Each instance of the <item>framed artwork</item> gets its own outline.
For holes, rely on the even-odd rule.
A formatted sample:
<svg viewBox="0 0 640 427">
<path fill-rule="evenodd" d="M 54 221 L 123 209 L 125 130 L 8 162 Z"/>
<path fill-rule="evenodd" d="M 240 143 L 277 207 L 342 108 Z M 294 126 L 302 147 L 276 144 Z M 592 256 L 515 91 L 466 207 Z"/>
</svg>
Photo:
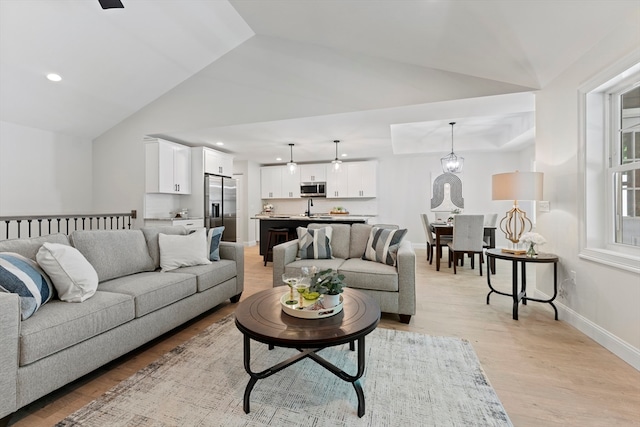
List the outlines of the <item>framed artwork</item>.
<svg viewBox="0 0 640 427">
<path fill-rule="evenodd" d="M 462 192 L 463 186 L 462 178 L 460 174 L 446 173 L 436 175 L 432 173 L 431 194 L 431 198 L 430 203 L 431 211 L 435 213 L 435 222 L 446 222 L 452 211 L 457 210 L 463 211 L 464 207 L 464 200 Z"/>
</svg>

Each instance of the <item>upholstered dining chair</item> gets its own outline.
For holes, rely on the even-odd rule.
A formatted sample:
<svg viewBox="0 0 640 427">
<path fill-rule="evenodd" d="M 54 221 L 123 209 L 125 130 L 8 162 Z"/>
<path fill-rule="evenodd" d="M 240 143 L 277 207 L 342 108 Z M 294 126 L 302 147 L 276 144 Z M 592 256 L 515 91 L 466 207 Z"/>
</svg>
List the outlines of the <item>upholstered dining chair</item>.
<svg viewBox="0 0 640 427">
<path fill-rule="evenodd" d="M 435 246 L 436 244 L 435 240 L 427 214 L 422 213 L 421 216 L 423 226 L 426 238 L 427 250 L 427 259 L 429 262 L 429 264 L 432 264 L 433 260 Z M 452 241 L 450 236 L 441 236 L 441 247 L 446 247 L 448 243 Z"/>
<path fill-rule="evenodd" d="M 484 217 L 484 227 L 496 227 L 497 223 L 498 214 L 497 213 L 494 213 L 490 214 L 485 214 Z M 484 241 L 484 248 L 488 248 L 490 243 L 489 241 L 489 237 L 483 237 Z"/>
<path fill-rule="evenodd" d="M 471 259 L 471 268 L 475 268 L 475 254 L 478 254 L 480 261 L 479 266 L 480 276 L 482 276 L 482 265 L 484 262 L 483 248 L 484 244 L 483 238 L 484 232 L 484 215 L 459 215 L 455 215 L 452 242 L 448 244 L 449 250 L 449 256 L 448 263 L 450 268 L 452 261 L 454 266 L 454 274 L 457 274 L 457 266 L 459 258 L 463 258 L 465 253 L 470 255 Z"/>
</svg>

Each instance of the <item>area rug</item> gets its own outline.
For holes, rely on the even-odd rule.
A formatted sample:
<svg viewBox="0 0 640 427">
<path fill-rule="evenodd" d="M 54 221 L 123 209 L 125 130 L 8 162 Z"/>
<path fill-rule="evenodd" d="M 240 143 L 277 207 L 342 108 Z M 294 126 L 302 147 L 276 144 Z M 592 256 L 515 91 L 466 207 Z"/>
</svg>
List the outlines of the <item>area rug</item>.
<svg viewBox="0 0 640 427">
<path fill-rule="evenodd" d="M 308 358 L 268 378 L 258 381 L 252 392 L 249 415 L 243 412 L 243 393 L 249 378 L 243 367 L 243 340 L 231 314 L 164 356 L 57 424 L 61 426 L 103 427 L 108 426 L 312 426 L 512 426 L 509 418 L 484 373 L 470 343 L 465 340 L 378 328 L 366 337 L 366 371 L 361 380 L 366 400 L 366 414 L 360 419 L 357 415 L 357 398 L 352 385 L 341 380 Z M 298 350 L 278 348 L 269 351 L 266 345 L 252 342 L 252 367 L 254 371 L 263 370 L 295 354 Z M 353 375 L 357 367 L 356 352 L 350 351 L 347 344 L 322 350 L 320 355 Z"/>
</svg>

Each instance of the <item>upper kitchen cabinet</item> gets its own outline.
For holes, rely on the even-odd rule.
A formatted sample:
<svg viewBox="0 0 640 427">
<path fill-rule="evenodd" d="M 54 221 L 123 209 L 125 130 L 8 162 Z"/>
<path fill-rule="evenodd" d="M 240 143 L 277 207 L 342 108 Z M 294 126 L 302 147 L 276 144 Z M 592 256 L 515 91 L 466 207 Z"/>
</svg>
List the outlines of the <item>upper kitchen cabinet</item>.
<svg viewBox="0 0 640 427">
<path fill-rule="evenodd" d="M 348 197 L 348 174 L 346 169 L 346 163 L 343 163 L 341 168 L 337 172 L 331 164 L 325 165 L 326 175 L 326 198 L 344 198 Z"/>
<path fill-rule="evenodd" d="M 233 173 L 233 156 L 217 151 L 204 148 L 204 169 L 205 173 L 228 177 L 232 177 Z"/>
<path fill-rule="evenodd" d="M 261 198 L 266 199 L 300 198 L 300 169 L 296 169 L 295 173 L 291 174 L 286 166 L 268 166 L 261 168 Z"/>
<path fill-rule="evenodd" d="M 353 198 L 373 198 L 377 196 L 377 162 L 373 161 L 369 161 L 365 162 L 359 162 L 347 163 L 348 187 L 348 197 Z"/>
<path fill-rule="evenodd" d="M 159 139 L 147 139 L 145 146 L 145 161 L 146 165 L 145 176 L 145 187 L 147 193 L 191 194 L 191 152 L 190 147 Z"/>
<path fill-rule="evenodd" d="M 333 171 L 333 165 L 326 165 L 327 186 L 326 190 L 327 198 L 375 198 L 377 195 L 377 162 L 373 161 L 357 162 L 342 163 L 338 171 Z"/>
<path fill-rule="evenodd" d="M 299 166 L 300 174 L 300 182 L 324 182 L 327 180 L 326 169 L 326 164 L 306 164 Z"/>
<path fill-rule="evenodd" d="M 263 199 L 276 198 L 280 198 L 282 193 L 282 167 L 280 166 L 261 167 L 261 196 Z"/>
</svg>

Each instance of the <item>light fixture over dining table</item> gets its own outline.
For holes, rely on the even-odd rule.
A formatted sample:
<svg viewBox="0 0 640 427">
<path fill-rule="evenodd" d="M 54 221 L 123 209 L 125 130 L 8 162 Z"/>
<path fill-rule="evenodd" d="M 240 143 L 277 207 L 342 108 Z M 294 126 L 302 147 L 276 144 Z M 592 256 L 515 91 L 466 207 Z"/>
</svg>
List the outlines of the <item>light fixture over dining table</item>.
<svg viewBox="0 0 640 427">
<path fill-rule="evenodd" d="M 455 154 L 453 146 L 453 127 L 457 122 L 450 122 L 451 128 L 451 152 L 446 156 L 441 158 L 442 169 L 444 173 L 461 173 L 463 169 L 464 163 L 464 158 Z"/>
</svg>

